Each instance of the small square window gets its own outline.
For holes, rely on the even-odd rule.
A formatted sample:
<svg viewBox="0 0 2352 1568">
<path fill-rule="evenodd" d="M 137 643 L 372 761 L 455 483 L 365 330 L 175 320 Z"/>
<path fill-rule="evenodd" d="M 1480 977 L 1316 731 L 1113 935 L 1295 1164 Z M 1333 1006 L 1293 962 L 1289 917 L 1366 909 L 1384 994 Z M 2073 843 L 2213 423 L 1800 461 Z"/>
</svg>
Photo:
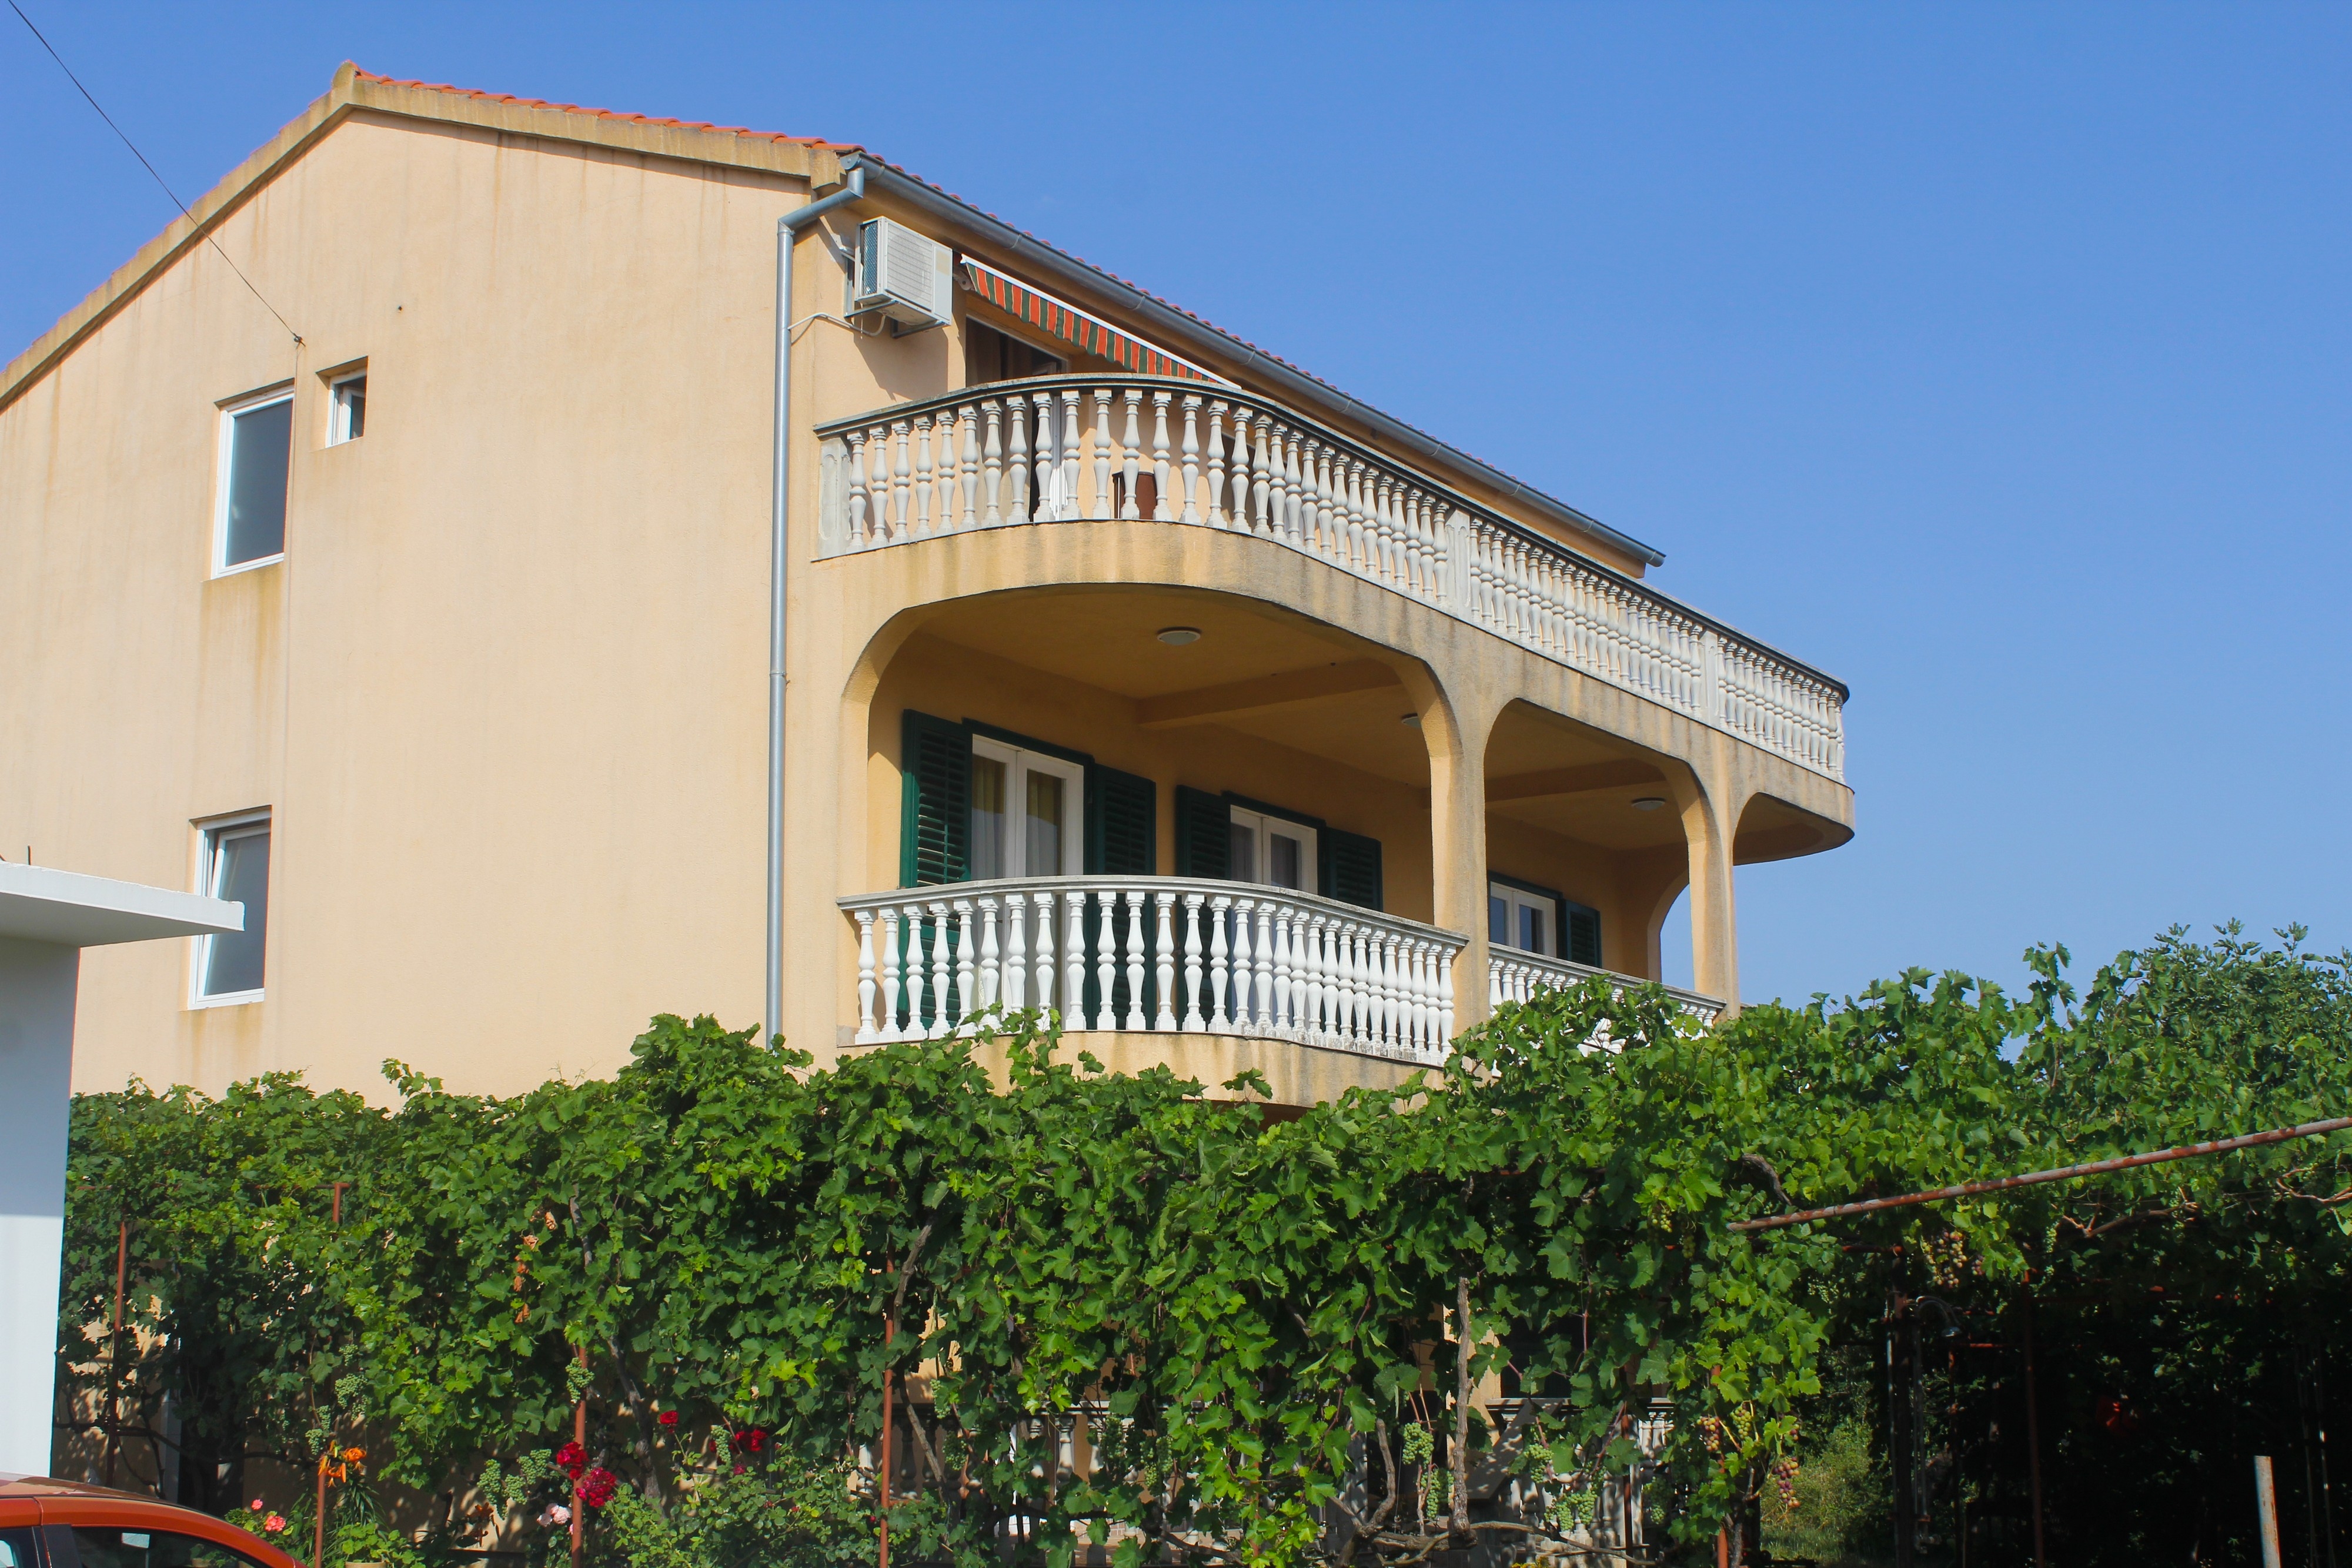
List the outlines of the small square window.
<svg viewBox="0 0 2352 1568">
<path fill-rule="evenodd" d="M 276 559 L 283 554 L 290 454 L 291 395 L 282 394 L 226 411 L 223 417 L 221 492 L 219 505 L 216 572 Z"/>
<path fill-rule="evenodd" d="M 199 937 L 196 955 L 194 997 L 199 1005 L 258 1000 L 263 990 L 269 889 L 270 820 L 267 812 L 222 820 L 204 826 L 198 893 L 245 905 L 244 930 Z"/>
<path fill-rule="evenodd" d="M 330 384 L 330 419 L 328 444 L 338 444 L 362 437 L 364 432 L 367 379 L 364 373 L 344 377 Z"/>
</svg>

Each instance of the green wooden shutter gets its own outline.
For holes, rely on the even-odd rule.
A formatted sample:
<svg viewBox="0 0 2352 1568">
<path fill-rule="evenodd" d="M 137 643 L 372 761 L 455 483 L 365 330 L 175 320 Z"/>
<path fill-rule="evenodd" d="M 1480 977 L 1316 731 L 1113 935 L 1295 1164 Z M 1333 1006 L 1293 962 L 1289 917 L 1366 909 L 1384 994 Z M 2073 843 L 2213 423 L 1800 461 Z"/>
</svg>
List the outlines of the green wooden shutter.
<svg viewBox="0 0 2352 1568">
<path fill-rule="evenodd" d="M 1563 937 L 1563 955 L 1571 961 L 1598 967 L 1602 966 L 1600 914 L 1594 909 L 1563 899 L 1560 903 L 1560 928 Z"/>
<path fill-rule="evenodd" d="M 1222 880 L 1231 876 L 1231 811 L 1224 798 L 1179 785 L 1175 789 L 1175 875 Z"/>
<path fill-rule="evenodd" d="M 1378 840 L 1326 827 L 1318 833 L 1319 891 L 1326 896 L 1375 910 L 1382 909 L 1381 845 Z"/>
<path fill-rule="evenodd" d="M 1156 784 L 1150 779 L 1097 764 L 1086 768 L 1085 872 L 1089 874 L 1156 875 Z"/>
<path fill-rule="evenodd" d="M 900 885 L 928 885 L 968 880 L 971 749 L 970 733 L 961 726 L 908 709 L 904 715 L 902 736 L 902 833 Z"/>
</svg>

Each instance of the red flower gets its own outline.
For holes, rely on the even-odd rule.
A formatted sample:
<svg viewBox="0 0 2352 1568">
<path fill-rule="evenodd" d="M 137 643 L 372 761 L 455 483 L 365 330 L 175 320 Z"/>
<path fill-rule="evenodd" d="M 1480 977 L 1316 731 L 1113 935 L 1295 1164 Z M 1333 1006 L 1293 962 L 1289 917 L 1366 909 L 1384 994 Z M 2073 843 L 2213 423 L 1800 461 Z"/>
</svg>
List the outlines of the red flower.
<svg viewBox="0 0 2352 1568">
<path fill-rule="evenodd" d="M 577 1479 L 587 1464 L 587 1454 L 577 1441 L 564 1443 L 554 1455 L 554 1463 L 568 1476 Z"/>
<path fill-rule="evenodd" d="M 730 1441 L 736 1451 L 751 1454 L 758 1454 L 763 1451 L 768 1442 L 770 1435 L 766 1429 L 753 1427 L 733 1432 Z"/>
<path fill-rule="evenodd" d="M 576 1494 L 588 1507 L 600 1508 L 608 1504 L 617 1490 L 617 1477 L 601 1466 L 587 1470 L 578 1481 L 575 1490 Z"/>
<path fill-rule="evenodd" d="M 667 1427 L 673 1427 L 677 1425 L 679 1418 L 678 1412 L 674 1409 L 661 1411 L 656 1417 L 658 1424 Z"/>
</svg>

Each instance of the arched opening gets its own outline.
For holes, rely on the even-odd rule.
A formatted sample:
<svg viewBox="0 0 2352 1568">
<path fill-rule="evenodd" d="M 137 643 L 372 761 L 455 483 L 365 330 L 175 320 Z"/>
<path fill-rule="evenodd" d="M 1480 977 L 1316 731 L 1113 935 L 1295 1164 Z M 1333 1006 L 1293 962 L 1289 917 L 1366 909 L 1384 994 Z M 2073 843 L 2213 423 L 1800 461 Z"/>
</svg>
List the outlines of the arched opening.
<svg viewBox="0 0 2352 1568">
<path fill-rule="evenodd" d="M 1660 978 L 1659 925 L 1675 894 L 1688 878 L 1688 856 L 1673 780 L 1687 773 L 1681 763 L 1533 705 L 1516 702 L 1498 717 L 1489 736 L 1486 763 L 1489 943 L 1495 950 L 1646 978 Z"/>
<path fill-rule="evenodd" d="M 1413 1061 L 1442 1059 L 1457 937 L 1434 929 L 1430 745 L 1420 727 L 1431 677 L 1412 660 L 1277 605 L 1233 594 L 1177 588 L 1093 585 L 1024 590 L 934 602 L 906 612 L 878 637 L 847 695 L 865 741 L 847 785 L 862 804 L 862 841 L 844 845 L 842 912 L 857 925 L 858 998 L 853 1043 L 944 1031 L 992 1004 L 1052 1006 L 1072 1030 L 1235 1033 Z"/>
</svg>

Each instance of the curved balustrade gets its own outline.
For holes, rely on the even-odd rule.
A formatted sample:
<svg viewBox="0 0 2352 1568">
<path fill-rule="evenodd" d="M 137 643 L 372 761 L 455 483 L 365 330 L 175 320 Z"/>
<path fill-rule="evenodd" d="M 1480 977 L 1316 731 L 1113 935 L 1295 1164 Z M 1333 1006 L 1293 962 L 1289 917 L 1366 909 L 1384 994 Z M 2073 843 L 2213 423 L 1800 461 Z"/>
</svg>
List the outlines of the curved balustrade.
<svg viewBox="0 0 2352 1568">
<path fill-rule="evenodd" d="M 1509 1002 L 1526 1002 L 1540 988 L 1564 988 L 1596 977 L 1609 981 L 1616 990 L 1643 982 L 1618 973 L 1563 959 L 1495 946 L 1489 949 L 1489 1009 Z M 1669 986 L 1665 989 L 1682 1004 L 1684 1009 L 1704 1023 L 1712 1023 L 1723 1011 L 1722 1000 Z"/>
<path fill-rule="evenodd" d="M 1013 523 L 1147 519 L 1244 533 L 1277 541 L 1443 610 L 1544 655 L 1685 713 L 1833 779 L 1843 779 L 1842 690 L 1832 682 L 1570 550 L 1480 507 L 1433 478 L 1261 397 L 1196 382 L 1135 376 L 1058 376 L 987 384 L 817 426 L 824 448 L 822 551 L 832 556 Z"/>
<path fill-rule="evenodd" d="M 1056 1011 L 1066 1030 L 1228 1033 L 1290 1041 L 1433 1065 L 1443 1061 L 1453 1032 L 1452 970 L 1463 936 L 1319 896 L 1240 883 L 1179 878 L 1097 876 L 1010 879 L 895 890 L 839 900 L 858 932 L 858 1044 L 947 1036 L 992 1008 Z"/>
</svg>

